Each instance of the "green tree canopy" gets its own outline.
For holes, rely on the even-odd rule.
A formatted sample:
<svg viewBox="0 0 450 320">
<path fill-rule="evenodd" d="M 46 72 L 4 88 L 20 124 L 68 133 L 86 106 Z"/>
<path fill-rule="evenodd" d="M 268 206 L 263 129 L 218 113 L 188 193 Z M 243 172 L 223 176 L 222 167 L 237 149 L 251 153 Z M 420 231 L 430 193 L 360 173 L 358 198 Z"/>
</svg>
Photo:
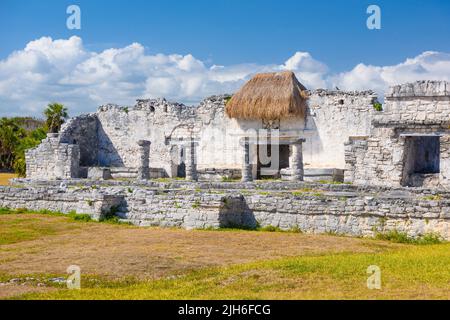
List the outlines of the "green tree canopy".
<svg viewBox="0 0 450 320">
<path fill-rule="evenodd" d="M 62 104 L 58 103 L 50 103 L 52 104 L 48 104 L 47 108 L 45 109 L 44 114 L 46 118 L 46 124 L 49 132 L 53 133 L 57 133 L 60 129 L 62 125 L 68 117 L 68 111 L 66 107 Z"/>
</svg>

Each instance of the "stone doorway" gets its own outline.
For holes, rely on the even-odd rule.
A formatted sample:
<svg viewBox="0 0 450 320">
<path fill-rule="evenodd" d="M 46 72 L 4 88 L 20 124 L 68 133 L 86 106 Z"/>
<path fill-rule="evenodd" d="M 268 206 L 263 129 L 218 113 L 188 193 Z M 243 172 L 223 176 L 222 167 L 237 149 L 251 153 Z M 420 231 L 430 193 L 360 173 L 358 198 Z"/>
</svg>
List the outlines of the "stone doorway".
<svg viewBox="0 0 450 320">
<path fill-rule="evenodd" d="M 179 163 L 177 166 L 177 172 L 176 176 L 179 178 L 185 178 L 186 176 L 186 169 L 184 153 L 185 152 L 184 148 L 180 148 L 179 157 Z"/>
<path fill-rule="evenodd" d="M 265 145 L 257 145 L 257 179 L 268 178 L 281 178 L 280 170 L 289 167 L 290 146 L 286 144 L 280 144 L 276 145 L 269 144 Z"/>
<path fill-rule="evenodd" d="M 416 135 L 418 136 L 407 136 L 405 139 L 405 151 L 404 166 L 402 180 L 402 185 L 404 186 L 419 187 L 433 184 L 438 182 L 440 169 L 440 137 L 432 135 L 426 136 Z"/>
</svg>

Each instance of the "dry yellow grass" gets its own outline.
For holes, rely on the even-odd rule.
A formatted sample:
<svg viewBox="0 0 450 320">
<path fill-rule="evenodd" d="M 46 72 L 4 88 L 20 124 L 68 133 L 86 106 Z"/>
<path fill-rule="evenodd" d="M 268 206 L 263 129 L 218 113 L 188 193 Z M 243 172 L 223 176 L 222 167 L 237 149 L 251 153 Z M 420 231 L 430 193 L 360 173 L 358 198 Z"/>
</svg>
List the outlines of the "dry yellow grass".
<svg viewBox="0 0 450 320">
<path fill-rule="evenodd" d="M 0 282 L 6 282 L 12 278 L 24 279 L 31 277 L 44 280 L 56 276 L 66 277 L 66 267 L 74 263 L 82 268 L 82 290 L 57 289 L 48 284 L 43 287 L 33 283 L 0 285 L 0 298 L 19 297 L 36 299 L 277 299 L 450 299 L 450 244 L 423 246 L 406 245 L 374 240 L 332 236 L 279 232 L 233 231 L 209 231 L 173 229 L 147 228 L 91 222 L 75 221 L 63 216 L 55 216 L 32 213 L 22 214 L 8 214 L 0 214 Z M 383 290 L 368 290 L 366 284 L 367 275 L 366 270 L 369 265 L 381 266 Z"/>
<path fill-rule="evenodd" d="M 3 243 L 0 247 L 0 274 L 51 273 L 64 273 L 68 265 L 76 264 L 82 267 L 84 273 L 100 275 L 113 279 L 118 279 L 124 276 L 133 276 L 142 279 L 156 278 L 200 268 L 236 264 L 291 256 L 308 255 L 329 252 L 375 252 L 381 248 L 396 246 L 388 243 L 351 238 L 301 234 L 297 233 L 242 231 L 210 231 L 174 229 L 148 228 L 97 223 L 76 222 L 65 217 L 49 216 L 38 214 L 8 214 L 0 216 L 0 233 Z M 30 237 L 22 237 L 23 232 L 28 230 Z"/>
<path fill-rule="evenodd" d="M 0 186 L 5 186 L 9 184 L 9 179 L 16 178 L 17 176 L 16 174 L 8 173 L 0 173 Z"/>
</svg>

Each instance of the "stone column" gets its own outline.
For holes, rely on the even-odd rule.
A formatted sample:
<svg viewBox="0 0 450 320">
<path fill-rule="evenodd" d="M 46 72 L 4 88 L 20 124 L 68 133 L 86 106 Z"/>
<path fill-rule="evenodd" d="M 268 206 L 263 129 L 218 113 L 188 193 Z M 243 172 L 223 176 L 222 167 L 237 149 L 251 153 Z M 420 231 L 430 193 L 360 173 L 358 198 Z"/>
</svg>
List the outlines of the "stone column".
<svg viewBox="0 0 450 320">
<path fill-rule="evenodd" d="M 137 143 L 139 147 L 138 150 L 138 161 L 139 159 L 137 178 L 138 180 L 142 180 L 149 179 L 150 177 L 150 163 L 149 165 L 150 148 L 151 142 L 146 140 L 139 140 Z"/>
<path fill-rule="evenodd" d="M 185 146 L 185 166 L 186 180 L 196 181 L 198 180 L 197 171 L 196 156 L 195 143 L 193 138 L 190 138 L 190 139 Z"/>
<path fill-rule="evenodd" d="M 253 181 L 252 168 L 250 156 L 250 148 L 249 139 L 247 136 L 243 141 L 243 158 L 242 173 L 241 171 L 242 179 L 241 177 L 242 182 L 246 182 Z"/>
<path fill-rule="evenodd" d="M 300 139 L 293 144 L 292 143 L 291 149 L 292 147 L 291 166 L 291 180 L 294 181 L 303 181 L 304 177 L 303 159 L 302 148 L 302 143 L 306 140 L 302 139 Z"/>
</svg>

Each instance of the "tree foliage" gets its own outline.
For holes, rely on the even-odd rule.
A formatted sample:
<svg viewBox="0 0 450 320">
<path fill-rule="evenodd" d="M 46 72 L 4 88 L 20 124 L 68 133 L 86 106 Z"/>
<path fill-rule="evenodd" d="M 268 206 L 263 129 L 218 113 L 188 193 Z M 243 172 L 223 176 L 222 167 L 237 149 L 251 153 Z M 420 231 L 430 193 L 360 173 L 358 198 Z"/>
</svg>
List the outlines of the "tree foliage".
<svg viewBox="0 0 450 320">
<path fill-rule="evenodd" d="M 25 176 L 26 172 L 25 151 L 36 146 L 46 137 L 47 132 L 58 132 L 65 121 L 68 117 L 68 113 L 67 109 L 64 105 L 57 103 L 50 103 L 47 107 L 44 112 L 46 118 L 45 122 L 28 117 L 0 118 L 0 170 L 14 171 L 21 176 Z"/>
<path fill-rule="evenodd" d="M 45 109 L 44 114 L 46 118 L 46 125 L 48 129 L 49 132 L 56 133 L 59 131 L 62 125 L 68 117 L 68 112 L 67 108 L 63 105 L 59 103 L 50 103 L 52 104 L 48 104 L 47 108 Z"/>
</svg>

